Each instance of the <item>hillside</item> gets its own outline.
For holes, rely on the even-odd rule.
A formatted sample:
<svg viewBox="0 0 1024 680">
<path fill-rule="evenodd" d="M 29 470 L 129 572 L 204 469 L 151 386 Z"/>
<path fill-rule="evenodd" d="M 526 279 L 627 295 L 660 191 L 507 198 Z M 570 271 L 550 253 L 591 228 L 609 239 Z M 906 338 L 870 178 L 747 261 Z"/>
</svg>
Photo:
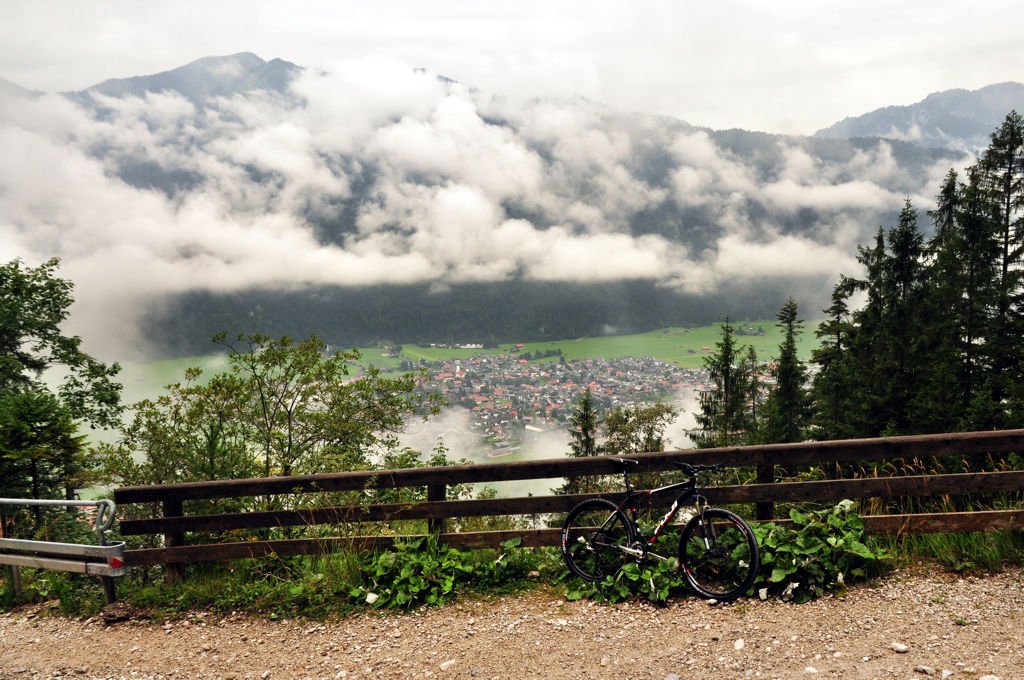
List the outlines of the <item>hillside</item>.
<svg viewBox="0 0 1024 680">
<path fill-rule="evenodd" d="M 988 146 L 990 135 L 1010 110 L 1024 111 L 1024 84 L 1012 82 L 991 85 L 977 90 L 954 89 L 931 94 L 922 101 L 907 106 L 890 106 L 857 116 L 848 118 L 815 133 L 816 138 L 878 137 L 913 142 L 922 146 L 942 148 L 959 148 L 973 153 Z"/>
<path fill-rule="evenodd" d="M 202 59 L 167 72 L 104 81 L 79 92 L 29 97 L 1 92 L 0 129 L 17 164 L 0 173 L 7 232 L 29 258 L 60 256 L 76 281 L 75 331 L 118 356 L 198 353 L 214 332 L 254 330 L 301 336 L 315 331 L 336 344 L 367 344 L 384 339 L 401 342 L 544 340 L 707 323 L 729 316 L 770 318 L 791 294 L 807 315 L 817 315 L 839 273 L 856 273 L 855 251 L 881 225 L 891 224 L 907 196 L 924 211 L 932 202 L 938 177 L 967 162 L 968 136 L 944 149 L 878 137 L 806 138 L 740 130 L 712 130 L 675 118 L 629 112 L 581 98 L 519 99 L 476 89 L 424 69 L 370 59 L 327 71 L 241 53 Z M 951 113 L 981 105 L 973 99 L 945 97 L 928 104 Z"/>
</svg>

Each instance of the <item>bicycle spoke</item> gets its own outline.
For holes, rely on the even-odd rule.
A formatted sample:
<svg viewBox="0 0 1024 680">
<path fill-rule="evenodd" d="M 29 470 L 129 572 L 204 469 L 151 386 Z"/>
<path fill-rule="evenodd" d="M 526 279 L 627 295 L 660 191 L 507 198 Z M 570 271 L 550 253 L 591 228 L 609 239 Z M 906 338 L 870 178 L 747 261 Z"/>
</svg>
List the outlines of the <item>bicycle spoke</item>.
<svg viewBox="0 0 1024 680">
<path fill-rule="evenodd" d="M 588 581 L 596 581 L 617 573 L 629 558 L 623 549 L 631 544 L 633 534 L 631 524 L 612 502 L 601 499 L 591 499 L 580 504 L 569 513 L 562 532 L 562 549 L 567 567 L 576 575 Z"/>
<path fill-rule="evenodd" d="M 703 516 L 694 518 L 683 532 L 680 547 L 680 561 L 687 579 L 693 588 L 706 597 L 727 601 L 734 599 L 748 590 L 756 577 L 758 562 L 757 545 L 749 528 L 736 514 L 720 509 L 708 509 Z"/>
</svg>

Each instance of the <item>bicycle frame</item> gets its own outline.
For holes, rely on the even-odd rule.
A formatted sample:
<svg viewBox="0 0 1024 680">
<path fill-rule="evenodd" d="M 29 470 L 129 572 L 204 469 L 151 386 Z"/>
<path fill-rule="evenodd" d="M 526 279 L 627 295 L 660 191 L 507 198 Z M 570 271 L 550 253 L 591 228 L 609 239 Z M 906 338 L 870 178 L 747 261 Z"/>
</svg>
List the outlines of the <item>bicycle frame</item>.
<svg viewBox="0 0 1024 680">
<path fill-rule="evenodd" d="M 626 511 L 640 541 L 640 547 L 630 546 L 622 550 L 641 560 L 649 555 L 662 560 L 667 558 L 649 551 L 665 529 L 673 520 L 681 507 L 685 506 L 696 505 L 701 516 L 707 506 L 706 500 L 698 491 L 695 476 L 684 482 L 679 482 L 652 489 L 636 491 L 632 490 L 629 483 L 628 472 L 623 471 L 627 493 L 617 505 L 617 509 L 626 513 Z M 676 490 L 680 491 L 672 503 L 667 513 L 659 520 L 650 537 L 644 536 L 639 529 L 637 500 Z"/>
</svg>

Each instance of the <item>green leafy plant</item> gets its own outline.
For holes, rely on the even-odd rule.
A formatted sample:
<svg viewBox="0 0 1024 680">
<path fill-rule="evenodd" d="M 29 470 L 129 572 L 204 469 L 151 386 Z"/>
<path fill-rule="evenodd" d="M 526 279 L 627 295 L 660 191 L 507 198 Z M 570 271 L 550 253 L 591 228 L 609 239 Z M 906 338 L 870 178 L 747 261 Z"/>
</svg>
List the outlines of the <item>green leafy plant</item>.
<svg viewBox="0 0 1024 680">
<path fill-rule="evenodd" d="M 685 587 L 685 582 L 675 558 L 664 561 L 649 561 L 640 565 L 633 563 L 625 565 L 617 574 L 606 576 L 603 580 L 591 583 L 575 578 L 567 578 L 566 595 L 568 600 L 591 599 L 612 603 L 640 599 L 656 604 L 664 604 L 672 596 L 682 591 Z M 671 554 L 678 540 L 676 535 L 662 535 L 657 542 L 655 551 L 661 554 Z M 568 576 L 567 569 L 563 575 Z"/>
<path fill-rule="evenodd" d="M 883 571 L 890 557 L 887 553 L 869 548 L 864 539 L 864 522 L 856 512 L 854 501 L 844 500 L 832 508 L 806 512 L 791 510 L 792 527 L 771 523 L 754 526 L 761 552 L 761 570 L 753 588 L 760 597 L 777 596 L 797 602 L 805 602 L 820 596 L 829 590 L 842 587 L 850 582 L 867 578 Z"/>
<path fill-rule="evenodd" d="M 474 569 L 468 554 L 450 547 L 439 545 L 435 536 L 407 541 L 396 541 L 393 551 L 372 554 L 364 558 L 363 568 L 365 584 L 351 589 L 349 594 L 352 599 L 364 601 L 372 606 L 389 609 L 404 608 L 408 609 L 424 604 L 435 605 L 444 603 L 454 598 L 457 584 L 460 580 L 469 581 Z"/>
</svg>

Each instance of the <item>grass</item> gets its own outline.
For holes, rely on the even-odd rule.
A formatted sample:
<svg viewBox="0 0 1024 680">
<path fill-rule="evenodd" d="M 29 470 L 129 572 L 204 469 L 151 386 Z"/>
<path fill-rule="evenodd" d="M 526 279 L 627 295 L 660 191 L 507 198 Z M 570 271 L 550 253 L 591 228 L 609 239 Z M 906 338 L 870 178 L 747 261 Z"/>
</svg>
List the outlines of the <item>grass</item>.
<svg viewBox="0 0 1024 680">
<path fill-rule="evenodd" d="M 520 351 L 534 353 L 561 349 L 567 360 L 604 359 L 649 356 L 687 368 L 700 368 L 704 358 L 713 350 L 721 334 L 721 323 L 693 328 L 672 327 L 633 335 L 590 337 L 543 342 L 524 343 Z M 735 322 L 736 329 L 756 331 L 759 327 L 764 330 L 764 335 L 737 335 L 740 344 L 753 346 L 760 360 L 767 360 L 776 356 L 783 334 L 772 319 Z M 417 345 L 403 345 L 403 357 L 413 360 L 439 361 L 454 358 L 466 359 L 479 354 L 508 354 L 516 343 L 504 343 L 498 347 L 489 350 L 428 347 Z M 805 331 L 798 338 L 798 350 L 802 358 L 808 359 L 818 344 L 813 332 L 818 322 L 805 323 Z"/>
<path fill-rule="evenodd" d="M 919 560 L 934 561 L 953 572 L 997 572 L 1009 565 L 1024 565 L 1024 533 L 1011 531 L 944 533 L 909 535 L 898 537 L 873 537 L 871 542 L 893 553 L 897 560 L 905 563 Z"/>
</svg>

